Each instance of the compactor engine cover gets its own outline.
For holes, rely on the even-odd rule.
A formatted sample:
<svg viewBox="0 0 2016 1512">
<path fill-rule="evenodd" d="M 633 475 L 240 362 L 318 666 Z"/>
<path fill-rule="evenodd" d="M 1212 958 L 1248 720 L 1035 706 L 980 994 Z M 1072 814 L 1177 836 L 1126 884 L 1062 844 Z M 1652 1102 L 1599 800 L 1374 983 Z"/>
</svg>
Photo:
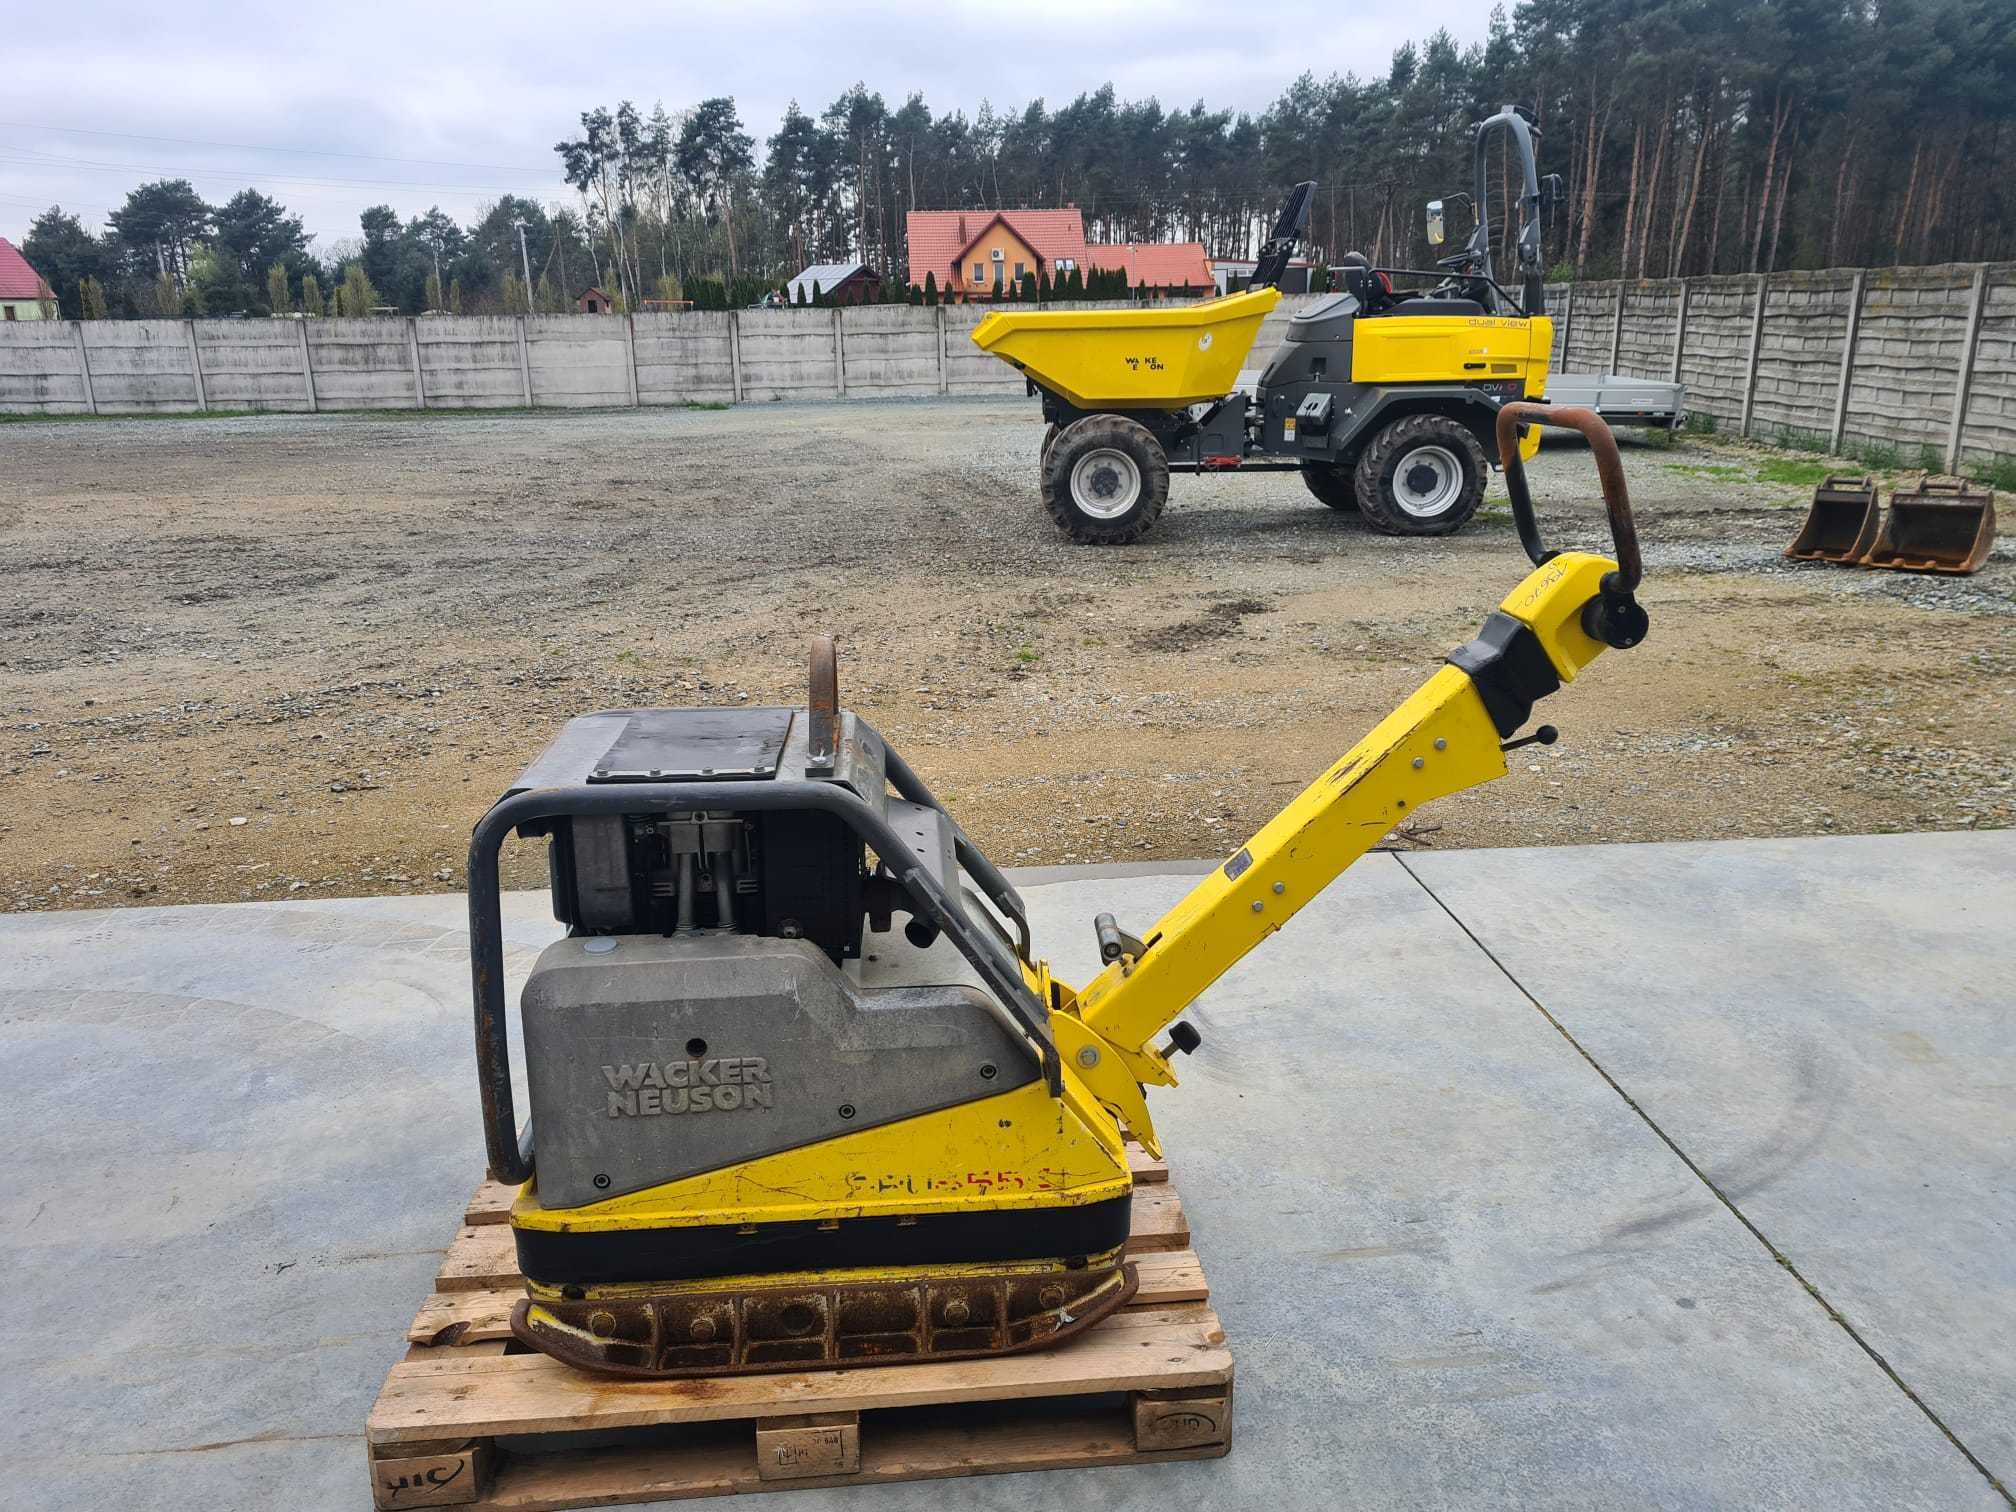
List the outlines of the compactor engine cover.
<svg viewBox="0 0 2016 1512">
<path fill-rule="evenodd" d="M 572 719 L 479 826 L 471 873 L 479 1026 L 493 1171 L 524 1183 L 511 1218 L 528 1293 L 512 1325 L 521 1339 L 579 1366 L 625 1374 L 680 1375 L 995 1353 L 1047 1343 L 1090 1325 L 1133 1293 L 1133 1271 L 1122 1264 L 1132 1185 L 1117 1121 L 1062 1077 L 1019 897 L 871 727 L 837 705 L 829 642 L 815 653 L 813 694 L 806 707 L 618 709 Z M 509 832 L 545 839 L 554 912 L 568 933 L 541 951 L 520 996 L 530 1131 L 510 1139 L 510 1075 L 485 1013 L 502 960 L 490 960 L 497 843 Z"/>
</svg>

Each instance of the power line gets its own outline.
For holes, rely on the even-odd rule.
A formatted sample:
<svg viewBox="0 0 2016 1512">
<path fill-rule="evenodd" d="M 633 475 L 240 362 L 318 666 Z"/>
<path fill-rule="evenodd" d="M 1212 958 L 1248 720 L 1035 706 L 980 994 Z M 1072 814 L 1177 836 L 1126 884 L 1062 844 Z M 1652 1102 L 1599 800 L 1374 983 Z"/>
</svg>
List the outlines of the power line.
<svg viewBox="0 0 2016 1512">
<path fill-rule="evenodd" d="M 484 170 L 494 170 L 518 174 L 540 172 L 523 166 L 414 158 L 386 155 L 227 142 L 60 126 L 47 123 L 0 121 L 0 128 L 45 131 L 61 134 L 94 136 L 281 154 L 304 155 Z"/>
</svg>

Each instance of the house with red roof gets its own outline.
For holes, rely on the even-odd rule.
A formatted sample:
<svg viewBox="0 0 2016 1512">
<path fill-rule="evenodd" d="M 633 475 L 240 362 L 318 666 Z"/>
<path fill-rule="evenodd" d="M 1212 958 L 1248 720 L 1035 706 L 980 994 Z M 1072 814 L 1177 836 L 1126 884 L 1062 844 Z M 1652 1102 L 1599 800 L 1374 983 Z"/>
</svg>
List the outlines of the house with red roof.
<svg viewBox="0 0 2016 1512">
<path fill-rule="evenodd" d="M 1082 211 L 1074 205 L 1061 208 L 990 211 L 912 211 L 905 217 L 910 283 L 921 286 L 928 272 L 941 292 L 960 298 L 998 298 L 1028 275 L 1055 285 L 1076 269 L 1083 275 L 1095 269 L 1124 270 L 1129 287 L 1157 294 L 1208 293 L 1214 288 L 1211 267 L 1202 243 L 1166 244 L 1141 243 L 1087 244 Z"/>
<path fill-rule="evenodd" d="M 10 242 L 0 237 L 0 321 L 54 319 L 57 313 L 55 292 Z"/>
<path fill-rule="evenodd" d="M 1073 269 L 1088 270 L 1082 213 L 1074 206 L 1058 209 L 983 211 L 911 211 L 905 216 L 909 282 L 921 286 L 929 273 L 939 291 L 965 297 L 995 297 L 1026 274 L 1055 282 Z"/>
</svg>

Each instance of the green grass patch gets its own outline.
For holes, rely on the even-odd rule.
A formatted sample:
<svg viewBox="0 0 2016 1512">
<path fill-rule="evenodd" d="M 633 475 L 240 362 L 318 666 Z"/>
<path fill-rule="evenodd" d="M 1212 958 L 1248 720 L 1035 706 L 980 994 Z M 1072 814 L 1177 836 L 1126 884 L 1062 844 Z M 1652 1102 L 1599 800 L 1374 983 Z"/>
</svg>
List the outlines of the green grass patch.
<svg viewBox="0 0 2016 1512">
<path fill-rule="evenodd" d="M 1769 458 L 1762 461 L 1757 468 L 1758 480 L 1765 483 L 1810 488 L 1823 482 L 1833 472 L 1826 462 L 1791 458 Z"/>
<path fill-rule="evenodd" d="M 1033 665 L 1041 660 L 1041 653 L 1031 646 L 1024 645 L 1017 648 L 1013 654 L 1013 659 L 1016 665 L 1024 667 Z"/>
</svg>

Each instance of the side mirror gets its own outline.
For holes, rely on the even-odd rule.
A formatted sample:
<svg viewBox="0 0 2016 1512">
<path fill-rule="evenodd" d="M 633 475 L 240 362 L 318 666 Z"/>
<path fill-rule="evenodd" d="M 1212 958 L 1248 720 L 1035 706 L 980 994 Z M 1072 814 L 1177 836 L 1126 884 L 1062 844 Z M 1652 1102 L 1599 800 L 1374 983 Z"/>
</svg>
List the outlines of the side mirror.
<svg viewBox="0 0 2016 1512">
<path fill-rule="evenodd" d="M 1426 232 L 1429 243 L 1433 246 L 1441 246 L 1446 238 L 1444 219 L 1444 203 L 1438 199 L 1428 202 L 1426 209 Z"/>
</svg>

